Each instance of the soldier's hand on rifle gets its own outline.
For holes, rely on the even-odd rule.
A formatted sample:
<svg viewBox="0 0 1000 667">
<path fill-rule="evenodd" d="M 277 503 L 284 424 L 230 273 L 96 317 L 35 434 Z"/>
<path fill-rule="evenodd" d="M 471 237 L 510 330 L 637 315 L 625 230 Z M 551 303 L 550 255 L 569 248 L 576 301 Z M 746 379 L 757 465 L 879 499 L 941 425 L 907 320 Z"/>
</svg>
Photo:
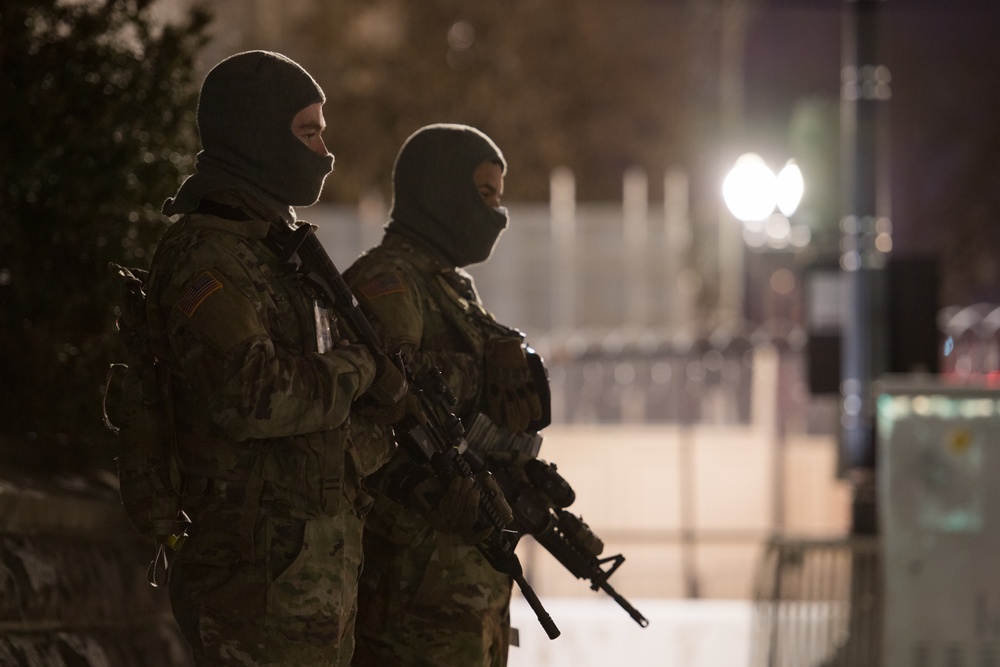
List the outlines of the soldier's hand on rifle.
<svg viewBox="0 0 1000 667">
<path fill-rule="evenodd" d="M 516 451 L 488 451 L 483 456 L 488 468 L 503 479 L 505 484 L 512 487 L 506 492 L 517 495 L 517 490 L 528 487 L 541 494 L 545 501 L 554 507 L 561 508 L 569 507 L 575 500 L 575 492 L 558 471 L 556 464 Z M 504 484 L 500 488 L 507 488 Z"/>
<path fill-rule="evenodd" d="M 398 357 L 375 353 L 373 357 L 375 362 L 375 378 L 359 401 L 359 413 L 378 424 L 392 424 L 397 422 L 403 417 L 405 410 L 405 398 L 408 393 L 408 385 Z"/>
<path fill-rule="evenodd" d="M 487 412 L 496 423 L 514 433 L 522 433 L 527 429 L 528 425 L 542 416 L 542 407 L 538 391 L 529 368 L 524 348 L 520 337 L 511 336 L 498 338 L 488 341 L 485 347 L 485 383 Z"/>
<path fill-rule="evenodd" d="M 487 523 L 478 521 L 481 495 L 473 478 L 457 476 L 452 478 L 447 488 L 438 476 L 428 478 L 416 486 L 411 495 L 411 500 L 416 508 L 425 516 L 432 527 L 442 532 L 457 535 L 467 544 L 474 545 L 487 538 L 493 532 L 493 527 Z"/>
</svg>

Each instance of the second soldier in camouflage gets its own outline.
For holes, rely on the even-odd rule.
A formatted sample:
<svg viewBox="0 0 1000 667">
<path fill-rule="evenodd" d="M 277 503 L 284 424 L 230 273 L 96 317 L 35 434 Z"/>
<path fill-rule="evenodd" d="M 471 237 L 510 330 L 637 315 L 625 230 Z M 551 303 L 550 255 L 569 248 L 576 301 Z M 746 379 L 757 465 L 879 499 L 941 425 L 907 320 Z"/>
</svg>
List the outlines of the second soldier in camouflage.
<svg viewBox="0 0 1000 667">
<path fill-rule="evenodd" d="M 499 204 L 506 164 L 501 152 L 485 134 L 469 126 L 438 124 L 414 132 L 399 152 L 393 172 L 394 203 L 382 243 L 358 259 L 345 275 L 388 349 L 400 352 L 413 373 L 437 367 L 458 401 L 453 411 L 465 420 L 483 412 L 512 433 L 523 432 L 541 413 L 539 398 L 527 366 L 519 332 L 501 325 L 485 309 L 464 266 L 487 260 L 509 219 Z M 360 588 L 354 667 L 395 665 L 474 666 L 498 667 L 506 664 L 509 647 L 511 579 L 493 569 L 475 548 L 455 535 L 431 527 L 424 514 L 404 508 L 378 493 L 364 532 L 364 566 Z"/>
</svg>

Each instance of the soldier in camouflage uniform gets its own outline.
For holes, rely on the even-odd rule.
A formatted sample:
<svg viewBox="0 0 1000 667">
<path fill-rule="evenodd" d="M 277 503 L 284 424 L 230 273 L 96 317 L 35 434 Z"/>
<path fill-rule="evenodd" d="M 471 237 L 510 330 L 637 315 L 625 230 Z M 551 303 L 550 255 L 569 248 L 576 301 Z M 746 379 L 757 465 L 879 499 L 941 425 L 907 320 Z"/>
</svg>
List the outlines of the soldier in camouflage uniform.
<svg viewBox="0 0 1000 667">
<path fill-rule="evenodd" d="M 173 610 L 199 665 L 349 665 L 352 653 L 363 518 L 372 500 L 362 489 L 362 479 L 387 460 L 393 449 L 382 424 L 395 420 L 405 388 L 404 378 L 388 358 L 376 358 L 363 346 L 349 343 L 340 323 L 317 295 L 280 261 L 274 230 L 296 226 L 294 208 L 315 203 L 334 160 L 321 139 L 323 92 L 306 71 L 280 54 L 258 51 L 238 54 L 221 62 L 207 75 L 199 98 L 198 121 L 203 150 L 198 157 L 198 169 L 164 205 L 165 214 L 182 216 L 163 235 L 152 262 L 147 301 L 151 349 L 170 368 L 178 450 L 185 482 L 184 508 L 190 518 L 188 536 L 171 564 L 169 586 Z"/>
<path fill-rule="evenodd" d="M 486 135 L 469 126 L 443 124 L 424 127 L 409 138 L 398 155 L 393 174 L 394 204 L 382 243 L 360 257 L 345 275 L 389 350 L 400 350 L 408 367 L 418 372 L 437 366 L 458 399 L 454 412 L 465 419 L 481 411 L 512 432 L 521 432 L 541 411 L 537 390 L 532 384 L 518 332 L 501 325 L 484 308 L 468 273 L 459 268 L 486 260 L 509 219 L 499 204 L 506 164 L 500 151 Z M 413 666 L 505 666 L 510 638 L 509 606 L 512 581 L 492 568 L 475 548 L 453 535 L 434 529 L 420 513 L 402 508 L 378 493 L 363 536 L 365 564 L 360 587 L 354 667 Z"/>
</svg>

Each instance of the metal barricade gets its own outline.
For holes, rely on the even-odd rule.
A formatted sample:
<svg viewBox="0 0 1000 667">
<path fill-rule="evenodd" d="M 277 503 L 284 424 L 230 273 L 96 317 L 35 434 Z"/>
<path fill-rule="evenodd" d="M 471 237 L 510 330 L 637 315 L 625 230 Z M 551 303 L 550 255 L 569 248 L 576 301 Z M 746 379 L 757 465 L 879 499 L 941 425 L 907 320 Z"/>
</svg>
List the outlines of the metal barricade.
<svg viewBox="0 0 1000 667">
<path fill-rule="evenodd" d="M 882 645 L 881 617 L 882 599 L 882 580 L 880 548 L 876 537 L 850 537 L 837 540 L 814 540 L 775 538 L 769 542 L 758 568 L 753 592 L 754 608 L 751 666 L 756 667 L 874 667 L 880 664 Z"/>
</svg>

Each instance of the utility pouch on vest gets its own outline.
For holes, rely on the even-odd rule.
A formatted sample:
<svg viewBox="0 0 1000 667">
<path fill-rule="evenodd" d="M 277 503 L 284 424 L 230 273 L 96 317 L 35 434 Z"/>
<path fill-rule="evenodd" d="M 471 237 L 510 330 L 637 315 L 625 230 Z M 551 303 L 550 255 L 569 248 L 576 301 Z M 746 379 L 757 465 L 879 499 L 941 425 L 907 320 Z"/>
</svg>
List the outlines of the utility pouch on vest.
<svg viewBox="0 0 1000 667">
<path fill-rule="evenodd" d="M 522 452 L 531 457 L 537 457 L 542 443 L 542 436 L 537 433 L 516 434 L 497 426 L 485 413 L 477 413 L 467 428 L 465 438 L 470 447 L 482 455 L 488 452 Z"/>
<path fill-rule="evenodd" d="M 524 335 L 518 330 L 501 324 L 479 303 L 474 293 L 463 296 L 445 276 L 439 275 L 437 280 L 431 284 L 437 293 L 435 297 L 436 301 L 443 306 L 441 312 L 452 325 L 465 336 L 474 349 L 481 349 L 488 339 L 497 335 L 524 339 Z M 551 424 L 551 392 L 547 370 L 541 355 L 528 344 L 523 345 L 528 371 L 541 405 L 541 416 L 529 422 L 526 432 L 535 433 Z M 516 448 L 522 451 L 527 451 L 522 448 Z"/>
</svg>

